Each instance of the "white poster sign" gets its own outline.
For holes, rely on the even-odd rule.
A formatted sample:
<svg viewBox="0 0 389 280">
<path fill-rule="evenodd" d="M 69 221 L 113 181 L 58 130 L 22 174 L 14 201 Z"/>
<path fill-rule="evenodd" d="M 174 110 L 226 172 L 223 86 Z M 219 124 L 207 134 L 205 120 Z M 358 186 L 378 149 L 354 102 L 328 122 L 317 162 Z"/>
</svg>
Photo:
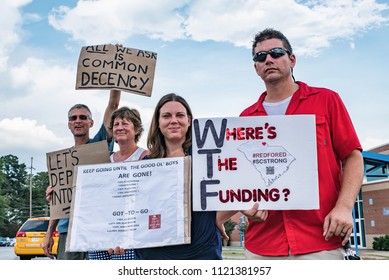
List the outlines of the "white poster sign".
<svg viewBox="0 0 389 280">
<path fill-rule="evenodd" d="M 178 158 L 154 159 L 132 162 L 88 165 L 80 165 L 77 169 L 74 191 L 75 196 L 73 201 L 67 245 L 67 251 L 80 251 L 105 250 L 119 246 L 126 249 L 137 248 L 155 247 L 190 243 L 190 157 L 180 157 Z"/>
<path fill-rule="evenodd" d="M 288 116 L 238 117 L 230 118 L 202 118 L 193 120 L 193 207 L 194 211 L 233 210 L 244 210 L 249 209 L 258 201 L 260 209 L 284 210 L 291 209 L 319 209 L 317 156 L 315 115 L 290 115 Z"/>
</svg>

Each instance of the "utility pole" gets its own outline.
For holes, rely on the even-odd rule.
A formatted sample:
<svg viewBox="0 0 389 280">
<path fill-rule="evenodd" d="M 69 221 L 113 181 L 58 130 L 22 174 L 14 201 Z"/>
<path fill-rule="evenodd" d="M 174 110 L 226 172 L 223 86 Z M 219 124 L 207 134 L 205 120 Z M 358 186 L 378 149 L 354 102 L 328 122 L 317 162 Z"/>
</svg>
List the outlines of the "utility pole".
<svg viewBox="0 0 389 280">
<path fill-rule="evenodd" d="M 32 170 L 36 168 L 33 168 L 33 157 L 31 157 L 30 175 L 30 196 L 29 200 L 30 204 L 29 210 L 30 208 L 30 212 L 29 215 L 31 219 L 32 216 L 32 176 L 33 178 L 32 174 Z"/>
</svg>

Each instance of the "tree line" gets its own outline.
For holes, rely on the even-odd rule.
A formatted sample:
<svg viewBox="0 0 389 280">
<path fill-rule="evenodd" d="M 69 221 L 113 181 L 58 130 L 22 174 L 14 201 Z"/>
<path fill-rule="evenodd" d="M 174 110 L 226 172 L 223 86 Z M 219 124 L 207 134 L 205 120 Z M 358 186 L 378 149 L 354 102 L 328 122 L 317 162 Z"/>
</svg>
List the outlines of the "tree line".
<svg viewBox="0 0 389 280">
<path fill-rule="evenodd" d="M 18 157 L 10 154 L 8 155 L 0 156 L 0 236 L 14 237 L 19 228 L 30 216 L 30 175 L 28 172 L 27 167 L 24 163 L 20 163 Z M 45 199 L 45 193 L 46 189 L 49 184 L 48 173 L 46 172 L 38 172 L 37 174 L 33 174 L 31 180 L 32 205 L 31 210 L 31 217 L 49 216 L 49 205 Z"/>
</svg>

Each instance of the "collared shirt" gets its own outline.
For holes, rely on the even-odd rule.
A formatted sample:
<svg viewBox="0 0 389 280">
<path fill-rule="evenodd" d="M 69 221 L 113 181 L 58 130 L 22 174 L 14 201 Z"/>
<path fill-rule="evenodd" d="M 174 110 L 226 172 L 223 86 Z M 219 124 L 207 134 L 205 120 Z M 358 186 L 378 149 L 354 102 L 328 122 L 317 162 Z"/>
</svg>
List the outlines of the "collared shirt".
<svg viewBox="0 0 389 280">
<path fill-rule="evenodd" d="M 316 118 L 316 129 L 320 206 L 320 210 L 285 210 L 279 211 L 271 210 L 266 221 L 259 223 L 249 223 L 245 238 L 245 246 L 250 252 L 261 255 L 274 256 L 302 254 L 319 251 L 335 249 L 341 247 L 341 238 L 335 236 L 326 242 L 323 236 L 323 228 L 324 218 L 334 207 L 340 191 L 342 174 L 342 162 L 355 149 L 362 150 L 360 143 L 348 113 L 338 94 L 328 89 L 311 87 L 301 82 L 297 82 L 300 88 L 294 93 L 286 111 L 286 115 L 307 114 L 314 114 Z M 266 96 L 265 91 L 256 103 L 245 109 L 240 116 L 266 116 L 267 114 L 262 104 Z"/>
</svg>

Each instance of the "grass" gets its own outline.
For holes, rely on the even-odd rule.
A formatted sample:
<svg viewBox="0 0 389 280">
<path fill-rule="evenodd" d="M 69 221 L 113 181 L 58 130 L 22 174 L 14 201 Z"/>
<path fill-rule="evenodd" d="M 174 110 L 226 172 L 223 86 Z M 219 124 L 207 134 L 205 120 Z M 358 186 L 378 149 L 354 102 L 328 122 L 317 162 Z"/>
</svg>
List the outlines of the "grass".
<svg viewBox="0 0 389 280">
<path fill-rule="evenodd" d="M 244 248 L 242 247 L 224 246 L 222 248 L 222 255 L 224 259 L 245 259 L 244 254 Z"/>
</svg>

